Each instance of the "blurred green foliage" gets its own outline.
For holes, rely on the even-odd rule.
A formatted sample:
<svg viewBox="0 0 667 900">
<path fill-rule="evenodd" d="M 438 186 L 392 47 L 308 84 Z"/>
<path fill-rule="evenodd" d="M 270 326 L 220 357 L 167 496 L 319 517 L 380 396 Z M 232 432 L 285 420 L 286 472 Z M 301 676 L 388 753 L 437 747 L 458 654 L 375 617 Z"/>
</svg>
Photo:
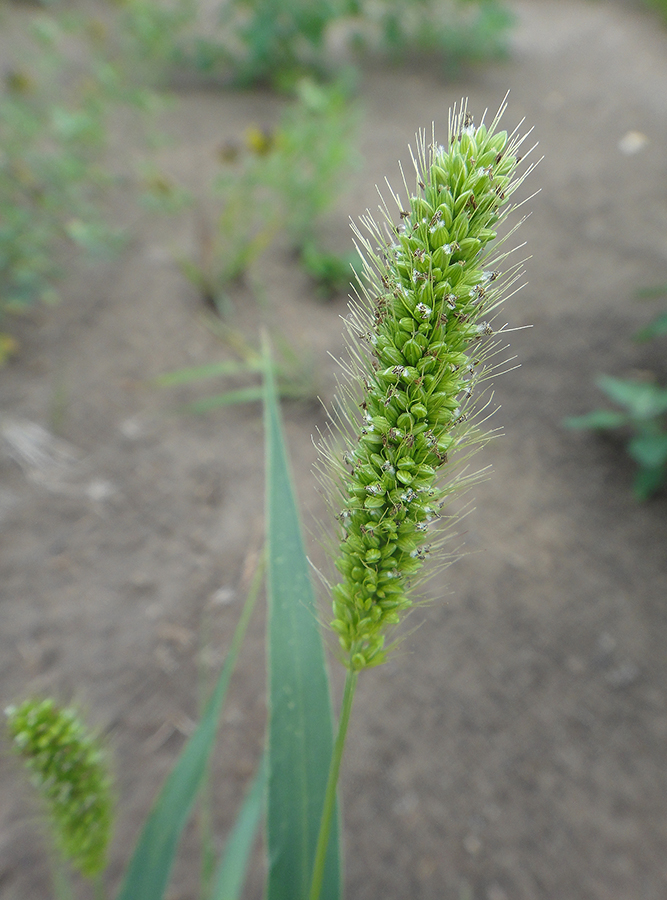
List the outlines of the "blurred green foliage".
<svg viewBox="0 0 667 900">
<path fill-rule="evenodd" d="M 667 21 L 667 0 L 644 0 L 645 4 L 654 9 Z"/>
<path fill-rule="evenodd" d="M 224 145 L 220 152 L 223 169 L 213 186 L 221 207 L 214 227 L 209 227 L 202 213 L 199 222 L 198 258 L 180 261 L 183 271 L 211 305 L 224 315 L 229 311 L 226 294 L 228 285 L 242 276 L 274 239 L 281 237 L 298 256 L 307 271 L 328 294 L 349 285 L 353 274 L 349 261 L 321 250 L 317 240 L 317 225 L 323 214 L 330 210 L 340 194 L 340 186 L 355 159 L 355 136 L 358 113 L 343 87 L 336 84 L 324 86 L 304 78 L 297 86 L 295 98 L 285 109 L 276 129 L 269 130 L 253 127 L 247 130 L 242 143 Z"/>
<path fill-rule="evenodd" d="M 55 8 L 30 10 L 0 88 L 0 317 L 29 310 L 36 302 L 52 302 L 58 298 L 57 284 L 63 267 L 75 251 L 90 256 L 113 253 L 122 245 L 123 235 L 107 223 L 104 207 L 106 192 L 120 179 L 112 174 L 106 157 L 111 124 L 120 108 L 133 108 L 145 128 L 149 113 L 160 106 L 155 94 L 138 80 L 113 38 L 113 28 L 104 20 Z M 0 334 L 0 362 L 16 349 L 16 343 Z"/>
<path fill-rule="evenodd" d="M 159 86 L 164 82 L 172 68 L 185 60 L 183 48 L 187 43 L 190 31 L 197 19 L 197 0 L 116 0 L 118 11 L 112 36 L 117 57 L 123 60 L 123 66 L 135 84 Z"/>
<path fill-rule="evenodd" d="M 357 157 L 354 147 L 359 113 L 348 97 L 346 87 L 341 84 L 322 86 L 305 77 L 296 85 L 296 100 L 286 108 L 274 136 L 273 147 L 263 158 L 264 162 L 263 180 L 278 196 L 285 230 L 292 245 L 300 251 L 312 237 L 318 220 L 333 204 L 339 194 L 343 176 L 348 172 Z"/>
<path fill-rule="evenodd" d="M 34 53 L 21 66 L 9 70 L 5 76 L 4 91 L 0 96 L 0 313 L 23 310 L 37 300 L 51 301 L 56 297 L 55 283 L 58 273 L 56 250 L 63 244 L 90 252 L 108 247 L 114 236 L 101 220 L 96 201 L 109 178 L 100 164 L 100 155 L 104 146 L 107 109 L 104 85 L 89 72 L 68 93 L 59 79 L 66 62 L 58 45 L 66 32 L 63 23 L 46 18 L 35 22 L 31 30 Z"/>
<path fill-rule="evenodd" d="M 199 73 L 217 73 L 239 85 L 270 83 L 296 96 L 271 134 L 256 129 L 226 164 L 213 188 L 221 207 L 214 227 L 199 215 L 198 259 L 182 260 L 182 268 L 216 309 L 225 307 L 224 287 L 247 270 L 268 244 L 281 235 L 325 296 L 346 288 L 352 277 L 350 262 L 320 247 L 316 225 L 337 199 L 341 180 L 354 158 L 354 137 L 358 116 L 344 75 L 324 86 L 313 78 L 333 74 L 327 51 L 331 25 L 341 26 L 343 38 L 363 52 L 378 51 L 394 57 L 414 51 L 439 53 L 447 65 L 499 52 L 510 18 L 498 0 L 249 0 L 228 0 L 206 23 L 197 0 L 118 0 L 87 13 L 51 3 L 25 12 L 30 32 L 5 71 L 0 91 L 0 316 L 56 299 L 61 265 L 76 250 L 89 254 L 117 248 L 121 236 L 106 225 L 100 200 L 114 181 L 105 160 L 110 121 L 120 107 L 139 109 L 143 123 L 162 101 L 154 89 L 165 85 L 179 68 L 192 67 Z M 139 192 L 151 209 L 179 212 L 192 199 L 150 161 L 139 166 Z M 0 334 L 0 361 L 15 350 L 15 341 Z"/>
<path fill-rule="evenodd" d="M 336 27 L 343 44 L 357 51 L 357 59 L 371 52 L 397 59 L 414 52 L 439 57 L 444 71 L 452 75 L 464 61 L 477 62 L 506 52 L 505 36 L 514 19 L 500 0 L 317 0 L 229 0 L 220 7 L 216 21 L 204 20 L 192 0 L 175 0 L 163 5 L 154 0 L 120 0 L 124 10 L 122 25 L 126 35 L 126 45 L 137 59 L 150 60 L 165 67 L 187 67 L 209 76 L 226 78 L 239 87 L 267 85 L 289 92 L 306 73 L 321 80 L 329 77 L 339 68 L 327 50 L 331 31 Z"/>
<path fill-rule="evenodd" d="M 224 30 L 234 38 L 229 45 L 228 58 L 232 62 L 235 82 L 242 85 L 266 83 L 284 87 L 293 83 L 294 79 L 305 73 L 322 73 L 325 41 L 329 24 L 347 14 L 352 3 L 344 0 L 233 0 L 222 8 L 221 23 Z"/>
<path fill-rule="evenodd" d="M 661 386 L 656 379 L 621 379 L 601 375 L 596 382 L 598 386 L 622 411 L 597 410 L 585 415 L 565 419 L 565 425 L 571 428 L 601 431 L 622 429 L 630 434 L 626 451 L 638 466 L 634 482 L 634 494 L 640 500 L 645 500 L 659 491 L 667 481 L 667 385 Z M 667 312 L 658 315 L 650 323 L 635 334 L 635 340 L 642 342 L 667 335 Z M 643 296 L 663 295 L 666 291 L 664 287 L 642 291 Z"/>
<path fill-rule="evenodd" d="M 384 0 L 377 2 L 370 0 L 359 0 L 356 43 L 364 49 L 376 49 L 399 61 L 408 55 L 431 55 L 438 58 L 445 74 L 454 76 L 464 63 L 475 63 L 506 54 L 506 35 L 514 20 L 514 15 L 498 0 L 408 0 Z"/>
<path fill-rule="evenodd" d="M 577 429 L 607 430 L 628 429 L 631 433 L 627 446 L 628 453 L 638 466 L 634 482 L 634 493 L 639 500 L 647 499 L 661 488 L 667 478 L 667 388 L 651 382 L 601 376 L 597 381 L 598 385 L 610 399 L 623 408 L 623 412 L 597 410 L 586 415 L 565 419 L 565 425 Z"/>
</svg>

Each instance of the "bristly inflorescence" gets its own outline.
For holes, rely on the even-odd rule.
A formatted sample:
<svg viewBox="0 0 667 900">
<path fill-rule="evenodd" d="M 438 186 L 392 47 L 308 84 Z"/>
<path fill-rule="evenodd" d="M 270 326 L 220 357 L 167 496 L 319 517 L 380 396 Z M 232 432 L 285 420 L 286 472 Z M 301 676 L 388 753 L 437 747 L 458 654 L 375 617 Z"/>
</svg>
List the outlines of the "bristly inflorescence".
<svg viewBox="0 0 667 900">
<path fill-rule="evenodd" d="M 17 707 L 13 705 L 6 710 L 8 730 L 14 746 L 23 758 L 30 773 L 32 782 L 47 804 L 58 848 L 83 875 L 93 877 L 105 868 L 112 823 L 112 802 L 109 776 L 103 751 L 99 743 L 87 730 L 72 708 L 59 708 L 52 699 L 28 699 Z"/>
<path fill-rule="evenodd" d="M 364 268 L 349 319 L 351 361 L 338 415 L 347 446 L 341 456 L 334 439 L 323 447 L 332 469 L 341 533 L 336 565 L 342 579 L 333 586 L 333 629 L 338 635 L 347 667 L 357 671 L 385 661 L 387 629 L 400 623 L 403 614 L 414 602 L 409 595 L 435 537 L 446 498 L 460 488 L 461 480 L 449 460 L 453 451 L 479 441 L 482 435 L 475 421 L 475 388 L 489 370 L 485 363 L 498 343 L 488 339 L 494 332 L 488 318 L 520 273 L 520 265 L 502 274 L 494 268 L 509 254 L 490 259 L 489 243 L 496 238 L 498 225 L 514 207 L 507 202 L 529 170 L 517 174 L 518 148 L 525 138 L 497 130 L 505 103 L 490 126 L 475 126 L 465 103 L 451 113 L 446 148 L 418 134 L 416 187 L 404 208 L 392 190 L 401 218 L 396 225 L 384 204 L 388 228 L 382 230 L 369 214 L 361 220 L 371 239 L 353 227 Z"/>
</svg>

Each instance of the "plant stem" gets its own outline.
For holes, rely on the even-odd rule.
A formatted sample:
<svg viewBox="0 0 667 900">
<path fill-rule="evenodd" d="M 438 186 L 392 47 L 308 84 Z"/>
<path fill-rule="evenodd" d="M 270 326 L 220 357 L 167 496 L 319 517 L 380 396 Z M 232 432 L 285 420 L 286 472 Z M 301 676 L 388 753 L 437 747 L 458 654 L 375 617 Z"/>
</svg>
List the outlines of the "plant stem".
<svg viewBox="0 0 667 900">
<path fill-rule="evenodd" d="M 319 900 L 324 874 L 326 858 L 336 797 L 338 779 L 358 676 L 358 672 L 348 668 L 346 678 L 337 734 L 331 760 L 315 856 L 309 900 Z"/>
</svg>

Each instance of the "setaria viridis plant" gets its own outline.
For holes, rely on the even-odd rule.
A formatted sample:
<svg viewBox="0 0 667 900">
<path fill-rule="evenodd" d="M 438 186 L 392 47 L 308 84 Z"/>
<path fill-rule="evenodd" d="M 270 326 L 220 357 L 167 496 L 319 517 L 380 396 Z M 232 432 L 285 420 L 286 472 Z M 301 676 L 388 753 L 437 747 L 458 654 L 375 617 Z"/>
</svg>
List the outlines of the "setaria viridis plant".
<svg viewBox="0 0 667 900">
<path fill-rule="evenodd" d="M 45 802 L 58 848 L 73 867 L 89 878 L 99 875 L 106 866 L 107 850 L 111 835 L 113 806 L 111 792 L 111 781 L 104 752 L 97 739 L 91 735 L 72 708 L 59 708 L 51 698 L 43 699 L 28 699 L 18 706 L 11 706 L 6 709 L 7 726 L 13 745 L 23 758 L 34 786 Z"/>
<path fill-rule="evenodd" d="M 355 672 L 383 663 L 387 654 L 386 636 L 413 604 L 412 590 L 422 571 L 425 558 L 443 536 L 437 526 L 448 498 L 471 478 L 461 477 L 454 452 L 477 445 L 486 436 L 478 420 L 489 399 L 480 404 L 479 384 L 490 375 L 489 359 L 500 349 L 491 317 L 521 273 L 520 263 L 502 273 L 497 267 L 510 255 L 489 249 L 500 224 L 516 206 L 509 199 L 532 167 L 518 173 L 518 149 L 527 136 L 498 130 L 505 102 L 490 125 L 475 125 L 465 102 L 451 112 L 446 147 L 420 133 L 415 157 L 416 185 L 412 192 L 403 178 L 408 198 L 405 206 L 392 190 L 398 209 L 396 225 L 383 201 L 384 228 L 367 213 L 361 220 L 365 233 L 353 225 L 363 268 L 348 321 L 350 359 L 347 368 L 348 379 L 339 392 L 336 426 L 341 426 L 345 448 L 335 438 L 324 440 L 325 470 L 340 527 L 337 566 L 341 580 L 333 586 L 333 629 L 338 635 L 346 667 Z"/>
</svg>

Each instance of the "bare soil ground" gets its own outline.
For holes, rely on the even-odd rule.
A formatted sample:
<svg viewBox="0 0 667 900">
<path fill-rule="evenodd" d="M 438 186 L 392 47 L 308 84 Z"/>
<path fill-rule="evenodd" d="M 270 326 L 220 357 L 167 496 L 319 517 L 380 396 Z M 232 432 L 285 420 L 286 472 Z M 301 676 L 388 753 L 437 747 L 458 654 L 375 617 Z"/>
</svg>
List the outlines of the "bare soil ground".
<svg viewBox="0 0 667 900">
<path fill-rule="evenodd" d="M 466 555 L 430 588 L 434 601 L 399 655 L 362 678 L 343 775 L 347 897 L 358 900 L 663 900 L 667 895 L 667 497 L 639 506 L 631 496 L 632 467 L 620 443 L 566 431 L 561 419 L 601 405 L 593 376 L 649 369 L 667 379 L 664 345 L 634 346 L 629 337 L 656 309 L 632 299 L 637 287 L 667 282 L 667 34 L 653 16 L 625 5 L 567 0 L 519 0 L 511 59 L 445 85 L 431 68 L 373 69 L 363 78 L 362 167 L 328 223 L 331 246 L 349 248 L 348 219 L 377 206 L 374 184 L 394 180 L 416 129 L 436 121 L 444 134 L 448 107 L 466 94 L 478 116 L 511 89 L 508 126 L 525 116 L 545 157 L 528 187 L 541 189 L 520 237 L 527 242 L 528 285 L 506 307 L 510 324 L 534 326 L 511 336 L 521 367 L 497 381 L 503 435 L 478 458 L 495 470 L 480 488 L 465 526 Z M 173 413 L 174 404 L 216 388 L 204 383 L 176 394 L 150 386 L 154 375 L 230 355 L 203 322 L 200 301 L 171 260 L 195 242 L 191 217 L 158 221 L 119 208 L 136 235 L 119 260 L 75 271 L 65 285 L 63 303 L 16 325 L 23 351 L 1 374 L 3 448 L 0 457 L 0 704 L 39 690 L 78 700 L 109 739 L 115 756 L 120 813 L 108 883 L 115 888 L 150 802 L 197 715 L 198 659 L 215 672 L 225 652 L 262 531 L 263 472 L 261 411 L 252 405 L 189 418 Z M 195 191 L 203 192 L 219 143 L 253 123 L 271 123 L 276 103 L 268 94 L 233 94 L 201 89 L 178 93 L 164 125 L 174 139 L 159 161 Z M 215 773 L 215 825 L 221 844 L 262 749 L 265 689 L 262 615 L 258 615 L 243 653 L 224 724 Z M 319 394 L 330 399 L 345 302 L 318 303 L 306 277 L 278 250 L 255 273 L 264 288 L 265 316 L 313 361 Z M 35 900 L 52 896 L 43 843 L 14 759 L 3 750 L 0 760 L 0 896 L 6 900 Z M 285 406 L 288 440 L 306 523 L 325 514 L 311 471 L 315 455 L 311 438 L 324 416 L 316 403 Z M 45 456 L 19 465 L 10 452 L 17 422 L 55 430 L 65 446 L 44 444 Z M 195 899 L 198 867 L 196 829 L 190 829 L 169 893 L 171 900 Z M 237 321 L 252 331 L 258 305 L 249 291 L 237 292 Z M 246 897 L 261 897 L 262 871 L 258 855 Z"/>
</svg>

